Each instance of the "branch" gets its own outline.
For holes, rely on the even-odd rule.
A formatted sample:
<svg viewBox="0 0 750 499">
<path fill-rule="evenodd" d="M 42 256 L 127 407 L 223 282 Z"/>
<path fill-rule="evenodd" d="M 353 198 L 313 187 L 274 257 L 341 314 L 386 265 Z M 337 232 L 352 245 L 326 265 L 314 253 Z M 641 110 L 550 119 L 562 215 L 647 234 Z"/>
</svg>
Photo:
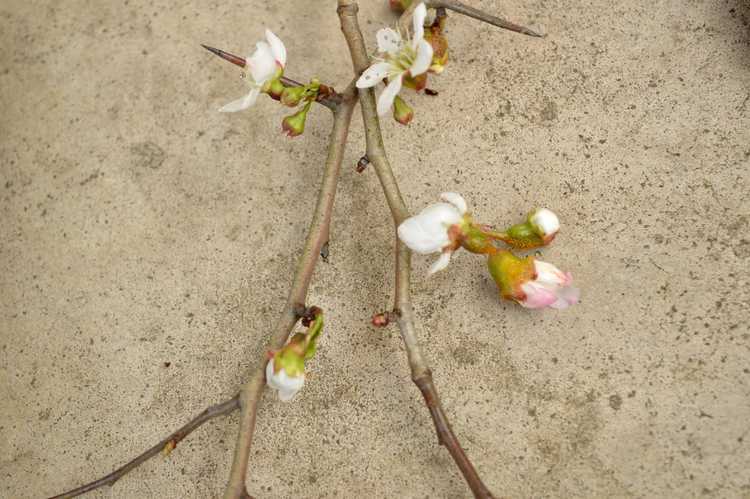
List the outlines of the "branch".
<svg viewBox="0 0 750 499">
<path fill-rule="evenodd" d="M 330 144 L 317 204 L 310 226 L 303 253 L 298 263 L 293 282 L 286 304 L 278 321 L 268 349 L 275 350 L 282 348 L 304 309 L 309 284 L 322 248 L 328 239 L 333 204 L 350 123 L 356 100 L 357 91 L 353 81 L 341 95 L 341 103 L 334 108 L 334 123 L 330 138 Z M 257 367 L 252 377 L 243 388 L 240 394 L 241 409 L 239 431 L 230 475 L 224 496 L 225 499 L 239 499 L 248 497 L 245 482 L 256 417 L 260 396 L 265 386 L 264 375 L 267 360 L 264 359 Z"/>
<path fill-rule="evenodd" d="M 209 407 L 185 425 L 134 459 L 111 473 L 95 481 L 51 498 L 49 499 L 66 499 L 78 496 L 106 485 L 112 486 L 123 476 L 162 451 L 170 452 L 183 439 L 206 422 L 217 417 L 228 414 L 239 408 L 239 394 L 222 403 Z"/>
<path fill-rule="evenodd" d="M 407 351 L 413 381 L 421 391 L 434 423 L 439 442 L 447 448 L 464 477 L 476 498 L 492 498 L 491 494 L 478 475 L 471 462 L 462 449 L 450 426 L 441 404 L 429 367 L 422 354 L 415 330 L 413 313 L 410 295 L 410 251 L 396 238 L 395 314 L 398 318 L 398 323 Z M 367 148 L 367 157 L 374 166 L 392 214 L 395 228 L 410 214 L 403 200 L 396 180 L 386 155 L 375 103 L 374 91 L 370 88 L 360 90 L 359 96 L 365 129 Z M 338 9 L 342 30 L 348 44 L 356 76 L 360 74 L 369 66 L 370 62 L 357 19 L 358 6 L 355 0 L 338 0 Z"/>
<path fill-rule="evenodd" d="M 509 21 L 487 13 L 458 1 L 454 0 L 423 0 L 427 8 L 443 8 L 478 20 L 500 28 L 535 37 L 542 37 L 545 36 L 523 26 L 518 25 Z M 403 13 L 399 21 L 399 25 L 403 33 L 407 33 L 411 26 L 411 20 L 413 12 L 419 3 L 415 1 Z"/>
</svg>

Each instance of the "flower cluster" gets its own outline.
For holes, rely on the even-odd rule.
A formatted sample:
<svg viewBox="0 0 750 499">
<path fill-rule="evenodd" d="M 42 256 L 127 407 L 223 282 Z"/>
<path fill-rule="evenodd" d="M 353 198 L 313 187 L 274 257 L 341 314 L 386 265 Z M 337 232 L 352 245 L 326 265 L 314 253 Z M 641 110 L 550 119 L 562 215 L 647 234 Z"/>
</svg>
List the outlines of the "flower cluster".
<svg viewBox="0 0 750 499">
<path fill-rule="evenodd" d="M 282 121 L 282 130 L 290 137 L 301 135 L 304 131 L 307 115 L 313 102 L 322 96 L 328 95 L 333 90 L 321 84 L 317 78 L 313 78 L 308 84 L 287 86 L 283 80 L 283 76 L 287 58 L 286 48 L 282 41 L 270 30 L 266 29 L 265 34 L 265 40 L 257 43 L 255 52 L 244 59 L 244 67 L 246 71 L 243 75 L 250 87 L 250 91 L 243 97 L 227 104 L 220 108 L 220 112 L 235 112 L 245 110 L 254 104 L 261 93 L 265 93 L 274 99 L 289 107 L 295 107 L 302 104 L 301 109 L 295 113 L 286 117 Z"/>
<path fill-rule="evenodd" d="M 443 35 L 444 17 L 438 17 L 429 27 L 429 31 L 425 34 L 425 20 L 427 16 L 427 9 L 424 3 L 419 3 L 412 13 L 412 33 L 410 38 L 391 28 L 383 28 L 377 32 L 376 37 L 379 55 L 373 58 L 373 64 L 364 71 L 356 83 L 357 88 L 371 88 L 384 81 L 388 82 L 377 100 L 377 113 L 382 116 L 392 110 L 394 119 L 402 124 L 408 124 L 413 117 L 413 111 L 399 94 L 404 86 L 419 91 L 423 90 L 427 83 L 427 72 L 441 73 L 447 61 L 448 48 L 447 41 Z M 395 10 L 408 7 L 403 1 L 391 1 L 391 7 Z"/>
<path fill-rule="evenodd" d="M 494 231 L 486 225 L 476 224 L 468 210 L 466 201 L 460 194 L 447 192 L 440 195 L 442 201 L 428 206 L 418 214 L 407 219 L 398 227 L 398 237 L 413 251 L 421 254 L 440 253 L 439 259 L 430 266 L 429 274 L 432 274 L 447 267 L 454 252 L 461 247 L 472 253 L 486 255 L 490 273 L 496 283 L 503 298 L 512 300 L 527 308 L 543 308 L 548 307 L 561 309 L 577 303 L 579 296 L 579 289 L 572 287 L 572 274 L 560 271 L 554 265 L 538 260 L 533 257 L 519 258 L 507 249 L 497 247 L 493 241 L 501 241 L 514 248 L 524 250 L 544 246 L 552 242 L 560 228 L 558 217 L 549 209 L 537 209 L 528 214 L 525 222 L 514 225 L 503 232 Z"/>
</svg>

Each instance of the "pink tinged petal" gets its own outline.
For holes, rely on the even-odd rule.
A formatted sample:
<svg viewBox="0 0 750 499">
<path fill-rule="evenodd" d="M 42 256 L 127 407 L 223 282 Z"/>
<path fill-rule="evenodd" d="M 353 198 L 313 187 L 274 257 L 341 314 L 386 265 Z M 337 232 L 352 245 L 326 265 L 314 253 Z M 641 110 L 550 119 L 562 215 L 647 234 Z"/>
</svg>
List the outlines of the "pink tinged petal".
<svg viewBox="0 0 750 499">
<path fill-rule="evenodd" d="M 261 85 L 273 76 L 276 72 L 277 65 L 271 47 L 264 41 L 256 43 L 256 51 L 247 60 L 247 67 L 254 82 Z"/>
<path fill-rule="evenodd" d="M 569 307 L 578 303 L 580 296 L 580 291 L 578 288 L 568 287 L 564 287 L 557 290 L 557 300 L 553 303 L 549 305 L 551 308 L 558 309 L 564 309 Z"/>
<path fill-rule="evenodd" d="M 430 43 L 424 40 L 420 40 L 416 48 L 417 53 L 414 61 L 409 69 L 410 75 L 413 77 L 417 76 L 427 71 L 431 65 L 433 54 L 433 49 Z"/>
<path fill-rule="evenodd" d="M 372 65 L 365 70 L 356 83 L 357 88 L 370 88 L 378 84 L 388 75 L 390 64 L 386 62 L 380 62 Z"/>
<path fill-rule="evenodd" d="M 265 29 L 265 36 L 268 43 L 270 45 L 271 51 L 276 62 L 280 63 L 283 69 L 284 65 L 285 66 L 287 58 L 287 54 L 285 46 L 281 40 L 272 32 L 269 29 Z"/>
<path fill-rule="evenodd" d="M 413 13 L 413 29 L 412 48 L 417 49 L 417 44 L 423 40 L 424 36 L 424 22 L 427 14 L 427 10 L 425 5 L 422 1 L 416 8 Z"/>
<path fill-rule="evenodd" d="M 461 215 L 465 214 L 467 211 L 467 204 L 464 198 L 460 194 L 452 192 L 445 192 L 440 194 L 440 199 L 441 199 L 455 206 Z"/>
<path fill-rule="evenodd" d="M 428 275 L 433 275 L 433 274 L 446 268 L 449 264 L 451 259 L 452 253 L 451 251 L 444 251 L 440 256 L 431 266 L 428 272 Z"/>
<path fill-rule="evenodd" d="M 552 264 L 535 259 L 534 262 L 535 270 L 537 274 L 536 281 L 547 285 L 560 286 L 564 286 L 569 285 L 572 280 L 572 275 L 569 273 L 565 273 Z"/>
<path fill-rule="evenodd" d="M 382 53 L 394 54 L 400 50 L 402 42 L 400 34 L 391 28 L 383 28 L 378 31 L 376 35 L 378 51 Z"/>
<path fill-rule="evenodd" d="M 378 98 L 377 105 L 377 111 L 380 116 L 386 115 L 390 110 L 393 104 L 394 99 L 401 89 L 402 85 L 403 73 L 402 73 L 392 77 L 390 81 Z"/>
<path fill-rule="evenodd" d="M 534 309 L 545 308 L 557 302 L 558 298 L 554 291 L 542 285 L 537 284 L 533 281 L 529 281 L 521 286 L 522 291 L 526 294 L 526 299 L 517 302 L 526 308 Z"/>
<path fill-rule="evenodd" d="M 252 88 L 248 94 L 242 98 L 231 102 L 225 105 L 219 109 L 219 112 L 235 112 L 239 111 L 244 110 L 252 106 L 255 102 L 260 92 L 259 88 Z"/>
</svg>

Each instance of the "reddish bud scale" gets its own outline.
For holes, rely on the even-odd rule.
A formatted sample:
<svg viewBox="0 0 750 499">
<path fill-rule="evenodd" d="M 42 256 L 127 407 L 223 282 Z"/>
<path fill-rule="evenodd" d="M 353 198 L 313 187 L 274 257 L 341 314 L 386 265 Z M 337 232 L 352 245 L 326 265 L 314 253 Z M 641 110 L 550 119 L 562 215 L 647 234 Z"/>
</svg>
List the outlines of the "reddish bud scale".
<svg viewBox="0 0 750 499">
<path fill-rule="evenodd" d="M 387 326 L 389 324 L 390 320 L 389 314 L 386 312 L 382 312 L 373 315 L 371 321 L 373 326 L 378 327 L 378 328 Z"/>
</svg>

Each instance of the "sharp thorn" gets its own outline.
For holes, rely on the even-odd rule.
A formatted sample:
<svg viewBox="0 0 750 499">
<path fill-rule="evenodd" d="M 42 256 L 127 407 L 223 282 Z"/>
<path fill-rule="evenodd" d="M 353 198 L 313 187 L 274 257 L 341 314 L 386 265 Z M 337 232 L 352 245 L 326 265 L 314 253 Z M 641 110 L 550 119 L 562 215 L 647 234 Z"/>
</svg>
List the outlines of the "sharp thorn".
<svg viewBox="0 0 750 499">
<path fill-rule="evenodd" d="M 216 48 L 201 44 L 202 47 L 221 58 L 231 63 L 244 68 L 246 65 L 246 60 L 243 58 L 224 51 Z"/>
</svg>

